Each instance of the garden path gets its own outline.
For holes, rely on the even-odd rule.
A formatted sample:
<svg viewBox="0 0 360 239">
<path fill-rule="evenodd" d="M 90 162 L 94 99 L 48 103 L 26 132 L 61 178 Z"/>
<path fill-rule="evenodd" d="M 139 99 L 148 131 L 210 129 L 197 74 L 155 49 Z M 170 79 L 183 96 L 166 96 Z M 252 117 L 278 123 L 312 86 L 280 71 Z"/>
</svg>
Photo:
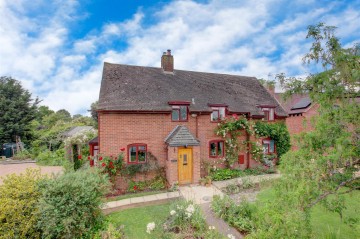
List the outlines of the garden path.
<svg viewBox="0 0 360 239">
<path fill-rule="evenodd" d="M 218 231 L 226 237 L 230 234 L 234 236 L 237 239 L 243 238 L 243 236 L 234 228 L 228 225 L 225 221 L 218 217 L 214 214 L 210 207 L 213 196 L 218 195 L 223 196 L 223 192 L 216 187 L 212 185 L 208 187 L 196 185 L 190 185 L 188 186 L 183 186 L 179 188 L 181 194 L 186 200 L 190 200 L 199 205 L 203 213 L 207 223 L 210 226 L 214 226 L 216 229 Z"/>
</svg>

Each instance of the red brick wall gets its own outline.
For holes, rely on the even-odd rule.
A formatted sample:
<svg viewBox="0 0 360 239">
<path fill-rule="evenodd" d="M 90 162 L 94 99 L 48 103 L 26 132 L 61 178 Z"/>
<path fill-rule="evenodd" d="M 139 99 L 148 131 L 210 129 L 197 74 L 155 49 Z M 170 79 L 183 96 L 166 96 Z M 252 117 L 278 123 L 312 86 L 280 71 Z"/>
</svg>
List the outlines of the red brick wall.
<svg viewBox="0 0 360 239">
<path fill-rule="evenodd" d="M 200 164 L 195 160 L 206 160 L 212 163 L 221 161 L 219 159 L 209 158 L 209 141 L 218 139 L 222 141 L 222 137 L 215 135 L 214 131 L 217 126 L 217 123 L 210 122 L 210 115 L 199 115 L 197 118 L 198 129 L 196 134 L 196 118 L 189 115 L 189 122 L 172 122 L 170 114 L 125 114 L 107 113 L 99 112 L 99 141 L 100 153 L 104 155 L 118 155 L 121 148 L 127 148 L 128 144 L 140 143 L 147 144 L 147 150 L 153 154 L 158 159 L 161 166 L 165 166 L 172 171 L 171 177 L 167 171 L 167 177 L 173 181 L 173 177 L 177 178 L 177 169 L 172 168 L 178 164 L 169 160 L 177 158 L 177 148 L 170 147 L 169 153 L 164 140 L 174 127 L 178 125 L 186 125 L 192 134 L 200 140 L 200 147 L 193 147 L 194 169 L 194 176 L 193 181 L 197 182 L 200 175 Z M 247 159 L 247 155 L 244 151 L 245 163 L 238 166 L 245 170 Z M 252 159 L 250 165 L 253 166 L 257 164 Z M 240 139 L 245 140 L 245 134 Z M 124 159 L 127 160 L 127 154 Z"/>
<path fill-rule="evenodd" d="M 292 149 L 295 150 L 296 148 L 297 150 L 295 137 L 300 133 L 310 131 L 314 129 L 313 120 L 313 116 L 319 115 L 318 114 L 318 105 L 314 105 L 307 111 L 298 116 L 289 116 L 286 120 L 286 124 L 288 128 L 289 132 L 291 136 Z"/>
</svg>

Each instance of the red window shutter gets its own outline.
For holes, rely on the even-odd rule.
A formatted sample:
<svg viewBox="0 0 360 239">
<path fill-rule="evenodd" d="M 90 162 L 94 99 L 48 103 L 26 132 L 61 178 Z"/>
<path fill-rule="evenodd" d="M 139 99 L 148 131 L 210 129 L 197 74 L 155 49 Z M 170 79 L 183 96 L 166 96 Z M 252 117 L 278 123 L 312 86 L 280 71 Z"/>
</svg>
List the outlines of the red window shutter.
<svg viewBox="0 0 360 239">
<path fill-rule="evenodd" d="M 244 164 L 245 163 L 245 159 L 244 155 L 238 155 L 238 163 L 240 164 Z"/>
</svg>

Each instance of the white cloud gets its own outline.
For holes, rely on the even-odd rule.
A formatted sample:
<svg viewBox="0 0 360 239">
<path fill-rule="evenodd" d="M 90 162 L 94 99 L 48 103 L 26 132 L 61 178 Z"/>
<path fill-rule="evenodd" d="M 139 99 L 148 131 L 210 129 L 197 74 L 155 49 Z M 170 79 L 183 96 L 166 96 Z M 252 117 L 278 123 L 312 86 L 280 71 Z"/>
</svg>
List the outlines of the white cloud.
<svg viewBox="0 0 360 239">
<path fill-rule="evenodd" d="M 85 113 L 91 103 L 98 99 L 103 62 L 149 66 L 160 66 L 160 58 L 163 51 L 172 49 L 175 59 L 175 68 L 180 69 L 249 75 L 264 78 L 282 72 L 293 75 L 303 75 L 307 71 L 300 60 L 309 47 L 309 42 L 305 40 L 307 26 L 321 21 L 338 26 L 338 32 L 347 45 L 355 43 L 360 37 L 360 13 L 350 5 L 345 7 L 337 2 L 322 6 L 316 1 L 300 1 L 288 3 L 284 0 L 252 1 L 231 1 L 213 0 L 203 3 L 186 0 L 173 1 L 150 13 L 140 10 L 131 18 L 121 22 L 106 22 L 98 29 L 92 29 L 82 38 L 72 40 L 73 29 L 69 23 L 77 23 L 84 18 L 85 14 L 78 11 L 81 4 L 73 0 L 55 1 L 51 4 L 44 0 L 27 1 L 23 0 L 0 0 L 0 75 L 10 75 L 19 80 L 36 95 L 43 99 L 43 103 L 56 110 L 64 108 L 73 113 Z"/>
</svg>

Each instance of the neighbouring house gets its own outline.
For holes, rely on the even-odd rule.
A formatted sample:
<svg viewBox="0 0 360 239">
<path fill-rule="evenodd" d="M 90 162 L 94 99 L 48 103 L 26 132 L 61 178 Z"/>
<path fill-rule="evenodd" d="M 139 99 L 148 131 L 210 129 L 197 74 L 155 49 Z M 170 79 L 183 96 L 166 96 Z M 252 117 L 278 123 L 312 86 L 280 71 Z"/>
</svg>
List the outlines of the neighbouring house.
<svg viewBox="0 0 360 239">
<path fill-rule="evenodd" d="M 201 162 L 213 162 L 220 161 L 226 156 L 224 139 L 213 132 L 220 120 L 229 115 L 243 115 L 252 120 L 284 121 L 288 114 L 267 91 L 256 78 L 252 77 L 180 70 L 174 69 L 174 59 L 170 49 L 161 56 L 161 68 L 104 63 L 98 108 L 98 138 L 99 154 L 104 155 L 119 155 L 120 149 L 125 148 L 125 160 L 127 164 L 141 164 L 146 162 L 148 153 L 156 157 L 160 164 L 165 167 L 167 181 L 170 185 L 176 182 L 180 184 L 197 183 L 202 175 Z M 236 167 L 243 169 L 258 165 L 248 152 L 241 152 Z M 267 151 L 274 152 L 276 147 L 271 139 L 264 139 L 263 144 Z"/>
<path fill-rule="evenodd" d="M 318 114 L 318 105 L 313 103 L 312 102 L 308 94 L 296 94 L 292 95 L 289 99 L 285 100 L 282 97 L 282 93 L 275 93 L 276 98 L 287 112 L 288 116 L 286 119 L 286 122 L 290 135 L 294 135 L 298 134 L 302 132 L 308 131 L 313 129 L 313 125 L 311 119 L 313 116 Z"/>
</svg>

